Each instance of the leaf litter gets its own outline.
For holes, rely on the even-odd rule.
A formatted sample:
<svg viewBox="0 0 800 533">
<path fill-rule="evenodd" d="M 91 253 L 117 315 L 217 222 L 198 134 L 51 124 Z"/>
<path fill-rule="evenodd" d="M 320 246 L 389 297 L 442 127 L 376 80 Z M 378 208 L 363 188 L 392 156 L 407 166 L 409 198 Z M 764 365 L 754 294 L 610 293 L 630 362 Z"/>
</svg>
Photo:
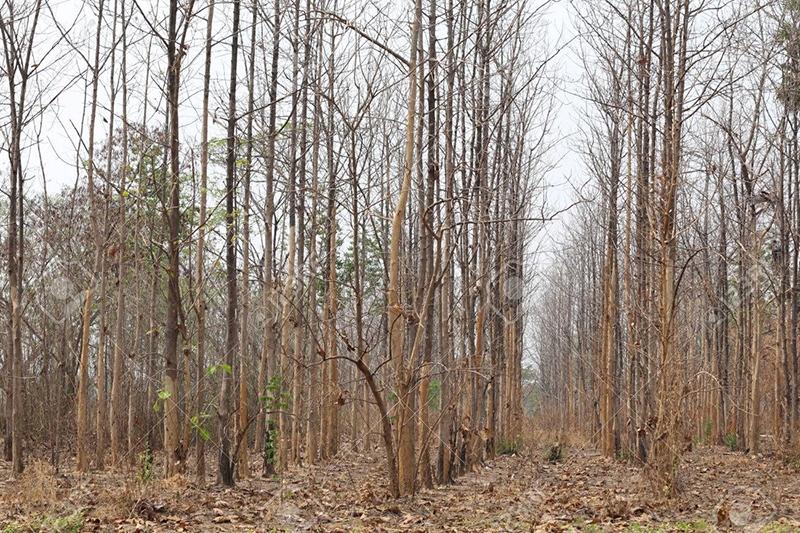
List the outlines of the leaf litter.
<svg viewBox="0 0 800 533">
<path fill-rule="evenodd" d="M 210 476 L 202 486 L 189 475 L 141 482 L 132 469 L 109 469 L 82 475 L 75 472 L 58 472 L 38 464 L 18 481 L 10 480 L 7 463 L 0 464 L 0 526 L 31 524 L 34 517 L 60 517 L 81 514 L 83 531 L 242 531 L 405 532 L 626 531 L 646 533 L 677 531 L 764 531 L 770 533 L 800 532 L 800 471 L 778 458 L 731 453 L 722 448 L 699 447 L 682 457 L 680 490 L 676 498 L 657 497 L 641 468 L 624 462 L 609 460 L 588 447 L 567 450 L 562 462 L 550 463 L 541 450 L 498 458 L 444 486 L 421 490 L 414 498 L 392 499 L 387 491 L 381 454 L 346 452 L 327 464 L 299 466 L 279 478 L 266 478 L 256 475 L 239 481 L 234 489 L 216 486 Z"/>
</svg>

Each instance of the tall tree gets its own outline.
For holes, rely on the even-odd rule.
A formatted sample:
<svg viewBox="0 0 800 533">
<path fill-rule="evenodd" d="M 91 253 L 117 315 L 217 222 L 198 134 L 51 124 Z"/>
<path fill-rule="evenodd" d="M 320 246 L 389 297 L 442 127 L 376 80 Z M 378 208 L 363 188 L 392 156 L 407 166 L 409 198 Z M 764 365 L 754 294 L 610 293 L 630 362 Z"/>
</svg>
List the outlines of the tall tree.
<svg viewBox="0 0 800 533">
<path fill-rule="evenodd" d="M 127 110 L 128 100 L 127 75 L 127 56 L 128 48 L 126 7 L 122 4 L 121 9 L 122 56 L 121 63 L 122 112 L 122 157 L 119 180 L 119 200 L 117 260 L 117 305 L 115 321 L 114 344 L 112 371 L 111 403 L 109 417 L 110 422 L 112 463 L 118 464 L 123 443 L 123 412 L 122 397 L 124 385 L 124 357 L 127 346 L 125 334 L 127 311 L 124 290 L 127 271 L 126 242 L 128 235 L 127 221 L 128 171 L 129 163 Z"/>
<path fill-rule="evenodd" d="M 10 435 L 10 456 L 13 474 L 18 477 L 24 469 L 23 456 L 23 382 L 22 321 L 24 229 L 25 225 L 24 204 L 23 132 L 31 119 L 29 107 L 34 102 L 30 102 L 29 83 L 36 68 L 34 52 L 42 4 L 41 0 L 36 0 L 31 6 L 7 4 L 0 11 L 0 35 L 2 39 L 5 71 L 7 81 L 10 130 L 8 152 L 10 172 L 9 212 L 8 236 L 8 275 L 10 310 L 8 326 L 6 401 L 10 406 L 10 419 L 6 420 L 6 451 L 8 449 Z"/>
<path fill-rule="evenodd" d="M 414 159 L 414 126 L 415 122 L 418 80 L 417 65 L 417 43 L 419 39 L 422 13 L 421 0 L 416 0 L 410 34 L 410 51 L 408 63 L 408 98 L 405 131 L 405 146 L 399 195 L 392 220 L 391 238 L 389 253 L 389 277 L 386 290 L 387 296 L 387 320 L 389 327 L 389 357 L 393 362 L 395 370 L 395 382 L 398 400 L 396 427 L 398 445 L 398 477 L 400 494 L 413 493 L 416 473 L 416 461 L 414 443 L 411 428 L 414 423 L 413 414 L 409 406 L 413 376 L 409 359 L 404 348 L 406 332 L 406 318 L 401 304 L 399 279 L 400 263 L 400 244 L 405 212 L 411 188 L 411 178 Z"/>
<path fill-rule="evenodd" d="M 205 255 L 207 214 L 209 146 L 209 111 L 213 25 L 215 6 L 215 0 L 209 0 L 207 12 L 207 20 L 205 40 L 201 137 L 200 172 L 200 201 L 198 217 L 199 222 L 197 244 L 195 282 L 197 294 L 195 298 L 195 311 L 197 318 L 197 366 L 195 412 L 204 419 L 205 402 L 206 344 L 206 290 Z M 197 477 L 201 484 L 205 482 L 205 438 L 196 438 Z"/>
<path fill-rule="evenodd" d="M 77 454 L 78 470 L 82 472 L 88 469 L 87 441 L 89 378 L 88 370 L 89 364 L 89 348 L 91 321 L 91 314 L 93 302 L 95 277 L 100 268 L 103 253 L 100 244 L 100 230 L 98 226 L 94 176 L 95 170 L 94 155 L 95 131 L 100 70 L 101 31 L 103 24 L 104 0 L 100 0 L 98 4 L 98 11 L 95 38 L 94 60 L 91 69 L 92 74 L 89 128 L 87 148 L 88 154 L 86 166 L 87 178 L 87 189 L 90 206 L 90 224 L 95 243 L 92 277 L 85 291 L 83 306 L 77 402 Z"/>
<path fill-rule="evenodd" d="M 238 292 L 237 283 L 236 218 L 235 207 L 236 185 L 235 169 L 236 165 L 236 143 L 237 103 L 236 95 L 241 3 L 240 0 L 233 0 L 233 17 L 229 90 L 228 97 L 227 138 L 226 142 L 225 221 L 226 226 L 225 241 L 226 280 L 227 294 L 226 323 L 226 337 L 224 354 L 225 370 L 222 377 L 218 410 L 220 447 L 219 458 L 219 479 L 225 486 L 233 486 L 234 482 L 235 451 L 236 439 L 231 440 L 232 427 L 231 420 L 232 370 L 235 355 L 238 351 L 239 334 L 238 327 Z"/>
</svg>

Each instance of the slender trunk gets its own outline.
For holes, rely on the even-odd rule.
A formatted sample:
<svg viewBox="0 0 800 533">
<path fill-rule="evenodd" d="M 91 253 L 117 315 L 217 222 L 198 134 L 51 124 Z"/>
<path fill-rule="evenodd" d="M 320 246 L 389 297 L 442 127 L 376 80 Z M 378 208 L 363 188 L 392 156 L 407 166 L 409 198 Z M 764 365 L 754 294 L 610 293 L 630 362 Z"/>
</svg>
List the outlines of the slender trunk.
<svg viewBox="0 0 800 533">
<path fill-rule="evenodd" d="M 310 272 L 319 272 L 319 262 L 316 243 L 318 223 L 318 204 L 320 153 L 320 137 L 322 104 L 319 83 L 322 70 L 322 59 L 321 48 L 323 44 L 323 40 L 320 35 L 317 40 L 314 57 L 315 65 L 315 83 L 312 125 L 312 153 L 311 157 L 312 171 L 312 195 L 310 249 Z M 309 370 L 309 387 L 307 399 L 307 407 L 308 415 L 306 431 L 306 443 L 305 458 L 308 463 L 312 464 L 316 462 L 319 457 L 321 416 L 320 372 L 325 368 L 324 358 L 315 357 L 317 349 L 310 344 L 311 353 L 308 360 Z M 317 290 L 309 289 L 309 308 L 315 313 L 317 308 Z M 321 331 L 319 327 L 315 331 Z M 311 45 L 308 41 L 307 47 Z"/>
<path fill-rule="evenodd" d="M 120 172 L 120 199 L 118 227 L 117 270 L 117 306 L 115 322 L 113 363 L 112 368 L 111 409 L 109 416 L 111 427 L 111 443 L 112 463 L 117 466 L 123 443 L 122 427 L 124 422 L 122 399 L 124 388 L 124 357 L 127 345 L 125 339 L 126 303 L 124 292 L 125 279 L 127 272 L 126 252 L 127 228 L 126 218 L 127 214 L 126 199 L 128 195 L 127 185 L 129 159 L 128 144 L 127 103 L 128 99 L 127 84 L 127 52 L 126 9 L 123 3 L 121 16 L 122 40 L 122 61 L 121 68 L 122 84 L 122 168 Z"/>
<path fill-rule="evenodd" d="M 280 0 L 275 0 L 274 9 L 271 61 L 268 95 L 269 103 L 269 115 L 267 129 L 267 141 L 265 159 L 265 194 L 264 227 L 263 303 L 265 319 L 261 355 L 257 380 L 258 396 L 267 395 L 268 367 L 274 354 L 275 324 L 276 320 L 273 299 L 274 292 L 273 281 L 273 232 L 274 204 L 274 183 L 277 101 L 277 88 L 280 35 Z M 254 450 L 258 453 L 264 453 L 264 475 L 271 475 L 276 467 L 265 450 L 266 410 L 262 408 L 259 412 L 256 421 Z M 270 414 L 270 421 L 275 416 Z"/>
<path fill-rule="evenodd" d="M 338 300 L 336 263 L 337 259 L 336 236 L 337 232 L 336 213 L 336 173 L 333 141 L 334 125 L 334 112 L 332 103 L 334 99 L 334 52 L 336 48 L 336 35 L 332 29 L 330 37 L 330 46 L 328 66 L 328 93 L 326 154 L 328 170 L 327 241 L 327 263 L 326 302 L 323 314 L 325 353 L 322 394 L 322 444 L 321 457 L 330 458 L 336 455 L 338 446 L 338 418 L 339 414 L 338 393 L 337 324 Z"/>
<path fill-rule="evenodd" d="M 107 401 L 106 396 L 107 368 L 107 352 L 106 348 L 107 334 L 107 315 L 106 310 L 107 288 L 107 259 L 104 253 L 100 265 L 100 289 L 98 302 L 100 319 L 97 354 L 97 366 L 96 387 L 97 391 L 96 406 L 96 443 L 95 447 L 96 457 L 96 468 L 102 470 L 104 466 L 106 447 L 107 421 Z M 104 207 L 104 211 L 102 231 L 104 235 L 108 226 L 108 203 Z"/>
<path fill-rule="evenodd" d="M 91 312 L 93 303 L 95 277 L 99 269 L 102 252 L 99 242 L 99 231 L 97 220 L 94 175 L 95 170 L 94 159 L 95 128 L 97 109 L 98 92 L 100 65 L 100 55 L 101 31 L 103 24 L 104 0 L 99 0 L 98 7 L 98 16 L 96 28 L 95 51 L 94 60 L 92 68 L 92 95 L 90 109 L 87 166 L 87 178 L 90 207 L 90 223 L 95 242 L 95 249 L 92 273 L 92 277 L 86 290 L 84 298 L 79 369 L 77 403 L 77 467 L 79 472 L 85 472 L 89 466 L 89 462 L 87 450 L 87 442 L 89 379 L 88 371 L 89 359 L 89 349 Z"/>
<path fill-rule="evenodd" d="M 247 141 L 245 160 L 244 192 L 242 242 L 243 253 L 242 262 L 242 276 L 241 331 L 239 345 L 240 352 L 239 359 L 239 395 L 237 444 L 239 448 L 239 454 L 237 458 L 237 473 L 240 479 L 249 477 L 248 451 L 248 436 L 247 427 L 249 423 L 248 406 L 248 376 L 246 370 L 249 366 L 249 327 L 250 305 L 250 232 L 251 180 L 253 153 L 253 131 L 255 88 L 255 59 L 257 16 L 257 7 L 254 3 L 253 10 L 250 41 L 248 84 L 248 102 L 246 136 Z"/>
<path fill-rule="evenodd" d="M 232 427 L 230 409 L 233 391 L 232 372 L 234 357 L 238 350 L 238 292 L 237 288 L 236 255 L 235 171 L 236 159 L 236 94 L 241 0 L 234 0 L 229 92 L 227 127 L 226 158 L 226 278 L 227 294 L 225 360 L 228 370 L 223 372 L 218 410 L 220 447 L 219 460 L 219 479 L 223 485 L 233 486 L 235 459 L 233 454 L 231 438 Z"/>
<path fill-rule="evenodd" d="M 179 127 L 178 120 L 180 56 L 177 50 L 177 19 L 178 5 L 177 0 L 170 0 L 167 60 L 168 74 L 167 78 L 168 98 L 169 164 L 170 182 L 166 210 L 166 220 L 168 233 L 167 260 L 167 307 L 164 350 L 165 368 L 163 383 L 163 389 L 160 394 L 164 399 L 164 443 L 166 458 L 166 477 L 182 472 L 185 453 L 182 447 L 180 430 L 178 396 L 178 350 L 180 296 L 179 291 L 180 185 L 179 162 Z"/>
<path fill-rule="evenodd" d="M 195 301 L 195 310 L 197 318 L 197 368 L 195 402 L 195 415 L 201 425 L 205 420 L 205 383 L 206 363 L 205 359 L 206 343 L 205 248 L 207 212 L 208 162 L 209 155 L 208 146 L 208 128 L 212 49 L 212 36 L 215 1 L 210 0 L 208 5 L 205 47 L 201 136 L 199 225 L 196 255 L 196 264 L 195 283 L 197 294 Z M 196 440 L 196 475 L 200 484 L 204 485 L 206 476 L 205 439 L 201 434 Z"/>
<path fill-rule="evenodd" d="M 414 137 L 415 109 L 417 97 L 417 44 L 419 39 L 422 11 L 421 0 L 415 0 L 415 10 L 411 30 L 411 50 L 408 65 L 408 81 L 409 89 L 407 107 L 403 172 L 399 195 L 392 220 L 389 254 L 389 277 L 387 287 L 387 320 L 389 331 L 389 359 L 393 361 L 395 372 L 395 383 L 399 404 L 396 410 L 396 439 L 399 443 L 398 454 L 398 469 L 399 491 L 400 495 L 413 493 L 416 468 L 414 442 L 411 436 L 411 427 L 414 422 L 412 414 L 408 406 L 410 390 L 413 376 L 404 349 L 404 339 L 406 335 L 406 320 L 400 298 L 399 272 L 400 264 L 400 244 L 405 214 L 411 187 L 411 177 L 414 159 Z"/>
</svg>

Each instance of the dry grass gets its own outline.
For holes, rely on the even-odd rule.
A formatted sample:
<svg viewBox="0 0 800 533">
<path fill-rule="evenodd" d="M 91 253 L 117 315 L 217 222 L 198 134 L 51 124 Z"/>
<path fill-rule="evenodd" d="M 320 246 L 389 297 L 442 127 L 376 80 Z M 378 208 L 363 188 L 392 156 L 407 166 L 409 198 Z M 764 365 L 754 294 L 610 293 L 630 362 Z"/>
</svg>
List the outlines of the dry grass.
<svg viewBox="0 0 800 533">
<path fill-rule="evenodd" d="M 93 514 L 103 520 L 139 517 L 147 520 L 151 520 L 173 502 L 180 499 L 182 494 L 190 488 L 191 482 L 184 476 L 179 474 L 165 479 L 157 479 L 143 480 L 139 478 L 126 482 L 123 486 L 121 491 L 119 487 L 106 487 L 99 494 L 96 508 Z"/>
<path fill-rule="evenodd" d="M 141 514 L 142 510 L 153 506 L 153 502 L 159 493 L 158 482 L 142 482 L 137 480 L 126 483 L 121 487 L 105 487 L 99 492 L 95 509 L 93 514 L 102 520 L 110 520 L 122 518 L 129 518 Z"/>
<path fill-rule="evenodd" d="M 28 505 L 35 507 L 43 507 L 52 505 L 58 502 L 58 481 L 55 475 L 55 470 L 48 462 L 40 460 L 33 460 L 28 464 L 17 484 L 13 485 L 15 492 L 14 496 L 21 504 Z"/>
<path fill-rule="evenodd" d="M 177 474 L 169 478 L 159 480 L 160 485 L 163 490 L 172 491 L 180 491 L 184 490 L 188 487 L 190 483 L 188 479 L 183 474 Z"/>
<path fill-rule="evenodd" d="M 558 429 L 558 423 L 541 418 L 533 419 L 526 418 L 524 424 L 522 433 L 523 437 L 523 443 L 527 449 L 543 449 L 551 446 L 557 443 L 568 448 L 586 448 L 592 446 L 590 438 L 582 433 L 571 429 Z"/>
</svg>

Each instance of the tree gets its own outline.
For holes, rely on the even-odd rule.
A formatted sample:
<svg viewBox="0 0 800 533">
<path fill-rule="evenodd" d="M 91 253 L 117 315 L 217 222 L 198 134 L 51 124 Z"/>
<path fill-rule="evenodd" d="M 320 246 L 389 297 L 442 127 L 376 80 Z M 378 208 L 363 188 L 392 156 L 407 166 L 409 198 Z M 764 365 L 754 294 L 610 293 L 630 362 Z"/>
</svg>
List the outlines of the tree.
<svg viewBox="0 0 800 533">
<path fill-rule="evenodd" d="M 204 415 L 205 403 L 205 389 L 204 378 L 206 370 L 205 354 L 206 350 L 206 318 L 205 257 L 207 213 L 209 147 L 208 128 L 212 49 L 212 35 L 215 0 L 209 0 L 207 16 L 203 86 L 200 169 L 200 190 L 199 221 L 197 245 L 195 282 L 197 294 L 195 300 L 195 311 L 197 318 L 197 335 L 198 339 L 197 354 L 197 367 L 195 412 L 199 416 Z M 196 440 L 197 468 L 197 476 L 201 483 L 205 482 L 205 439 L 201 437 Z"/>
<path fill-rule="evenodd" d="M 416 470 L 416 460 L 413 436 L 411 430 L 413 424 L 412 411 L 409 403 L 411 399 L 411 386 L 413 378 L 409 360 L 404 348 L 404 340 L 406 333 L 406 319 L 401 303 L 399 281 L 401 231 L 411 186 L 411 178 L 414 155 L 414 128 L 418 79 L 417 66 L 417 43 L 419 38 L 422 12 L 421 0 L 416 0 L 410 34 L 411 50 L 408 63 L 408 108 L 406 118 L 404 155 L 400 190 L 392 221 L 389 261 L 389 276 L 386 290 L 387 296 L 387 320 L 389 327 L 389 358 L 393 361 L 395 369 L 395 382 L 398 400 L 396 429 L 398 443 L 398 486 L 396 491 L 399 495 L 413 493 Z"/>
<path fill-rule="evenodd" d="M 86 170 L 90 208 L 90 223 L 95 242 L 94 258 L 92 272 L 92 277 L 86 289 L 83 303 L 82 324 L 77 403 L 77 452 L 78 470 L 82 472 L 88 470 L 87 441 L 88 409 L 88 382 L 89 348 L 92 304 L 93 304 L 95 276 L 100 269 L 100 263 L 102 259 L 102 245 L 100 241 L 100 230 L 98 224 L 94 176 L 95 170 L 94 153 L 96 116 L 97 112 L 97 98 L 100 70 L 100 54 L 101 32 L 104 9 L 104 1 L 100 0 L 98 4 L 98 14 L 93 65 L 92 66 L 91 96 Z"/>
<path fill-rule="evenodd" d="M 122 97 L 122 164 L 119 180 L 119 219 L 117 257 L 117 305 L 115 323 L 111 397 L 111 406 L 109 415 L 111 434 L 111 443 L 112 463 L 118 464 L 122 445 L 123 407 L 122 403 L 124 366 L 123 356 L 127 346 L 124 328 L 126 324 L 126 299 L 123 291 L 127 270 L 126 244 L 127 236 L 127 212 L 126 199 L 128 195 L 128 170 L 129 166 L 127 108 L 128 99 L 127 78 L 127 16 L 124 4 L 121 11 L 122 53 L 121 77 Z M 110 180 L 110 172 L 106 172 Z"/>
<path fill-rule="evenodd" d="M 22 321 L 24 228 L 25 224 L 24 207 L 23 130 L 31 120 L 28 85 L 36 70 L 34 47 L 42 4 L 41 0 L 37 0 L 32 6 L 6 4 L 0 11 L 0 37 L 2 37 L 5 75 L 7 79 L 10 131 L 8 151 L 10 191 L 9 197 L 8 254 L 8 276 L 10 309 L 8 325 L 6 401 L 10 408 L 10 416 L 6 421 L 6 458 L 11 458 L 13 475 L 19 476 L 24 469 L 22 436 L 23 428 L 22 414 L 24 389 L 23 384 Z"/>
<path fill-rule="evenodd" d="M 225 160 L 226 164 L 225 198 L 226 212 L 225 222 L 226 226 L 225 241 L 226 283 L 227 293 L 225 354 L 224 360 L 226 367 L 222 377 L 219 401 L 218 422 L 220 443 L 219 462 L 219 479 L 223 485 L 234 486 L 234 469 L 236 457 L 235 448 L 238 444 L 234 438 L 232 449 L 230 410 L 232 387 L 232 372 L 234 356 L 238 351 L 238 306 L 235 212 L 234 204 L 236 192 L 235 177 L 236 155 L 236 103 L 237 71 L 239 46 L 240 0 L 234 0 L 230 77 L 228 100 L 227 135 Z"/>
<path fill-rule="evenodd" d="M 167 284 L 167 309 L 165 329 L 165 367 L 163 389 L 160 395 L 164 400 L 164 443 L 166 454 L 166 476 L 170 476 L 185 470 L 186 444 L 181 442 L 178 402 L 178 371 L 177 348 L 180 331 L 179 315 L 182 315 L 179 278 L 180 234 L 180 154 L 178 113 L 181 64 L 184 53 L 186 34 L 192 14 L 194 0 L 190 1 L 183 23 L 184 28 L 179 40 L 177 15 L 178 7 L 176 0 L 171 0 L 169 11 L 169 24 L 167 46 L 167 76 L 169 143 L 169 195 L 164 204 L 164 208 L 167 226 L 168 249 Z"/>
</svg>

